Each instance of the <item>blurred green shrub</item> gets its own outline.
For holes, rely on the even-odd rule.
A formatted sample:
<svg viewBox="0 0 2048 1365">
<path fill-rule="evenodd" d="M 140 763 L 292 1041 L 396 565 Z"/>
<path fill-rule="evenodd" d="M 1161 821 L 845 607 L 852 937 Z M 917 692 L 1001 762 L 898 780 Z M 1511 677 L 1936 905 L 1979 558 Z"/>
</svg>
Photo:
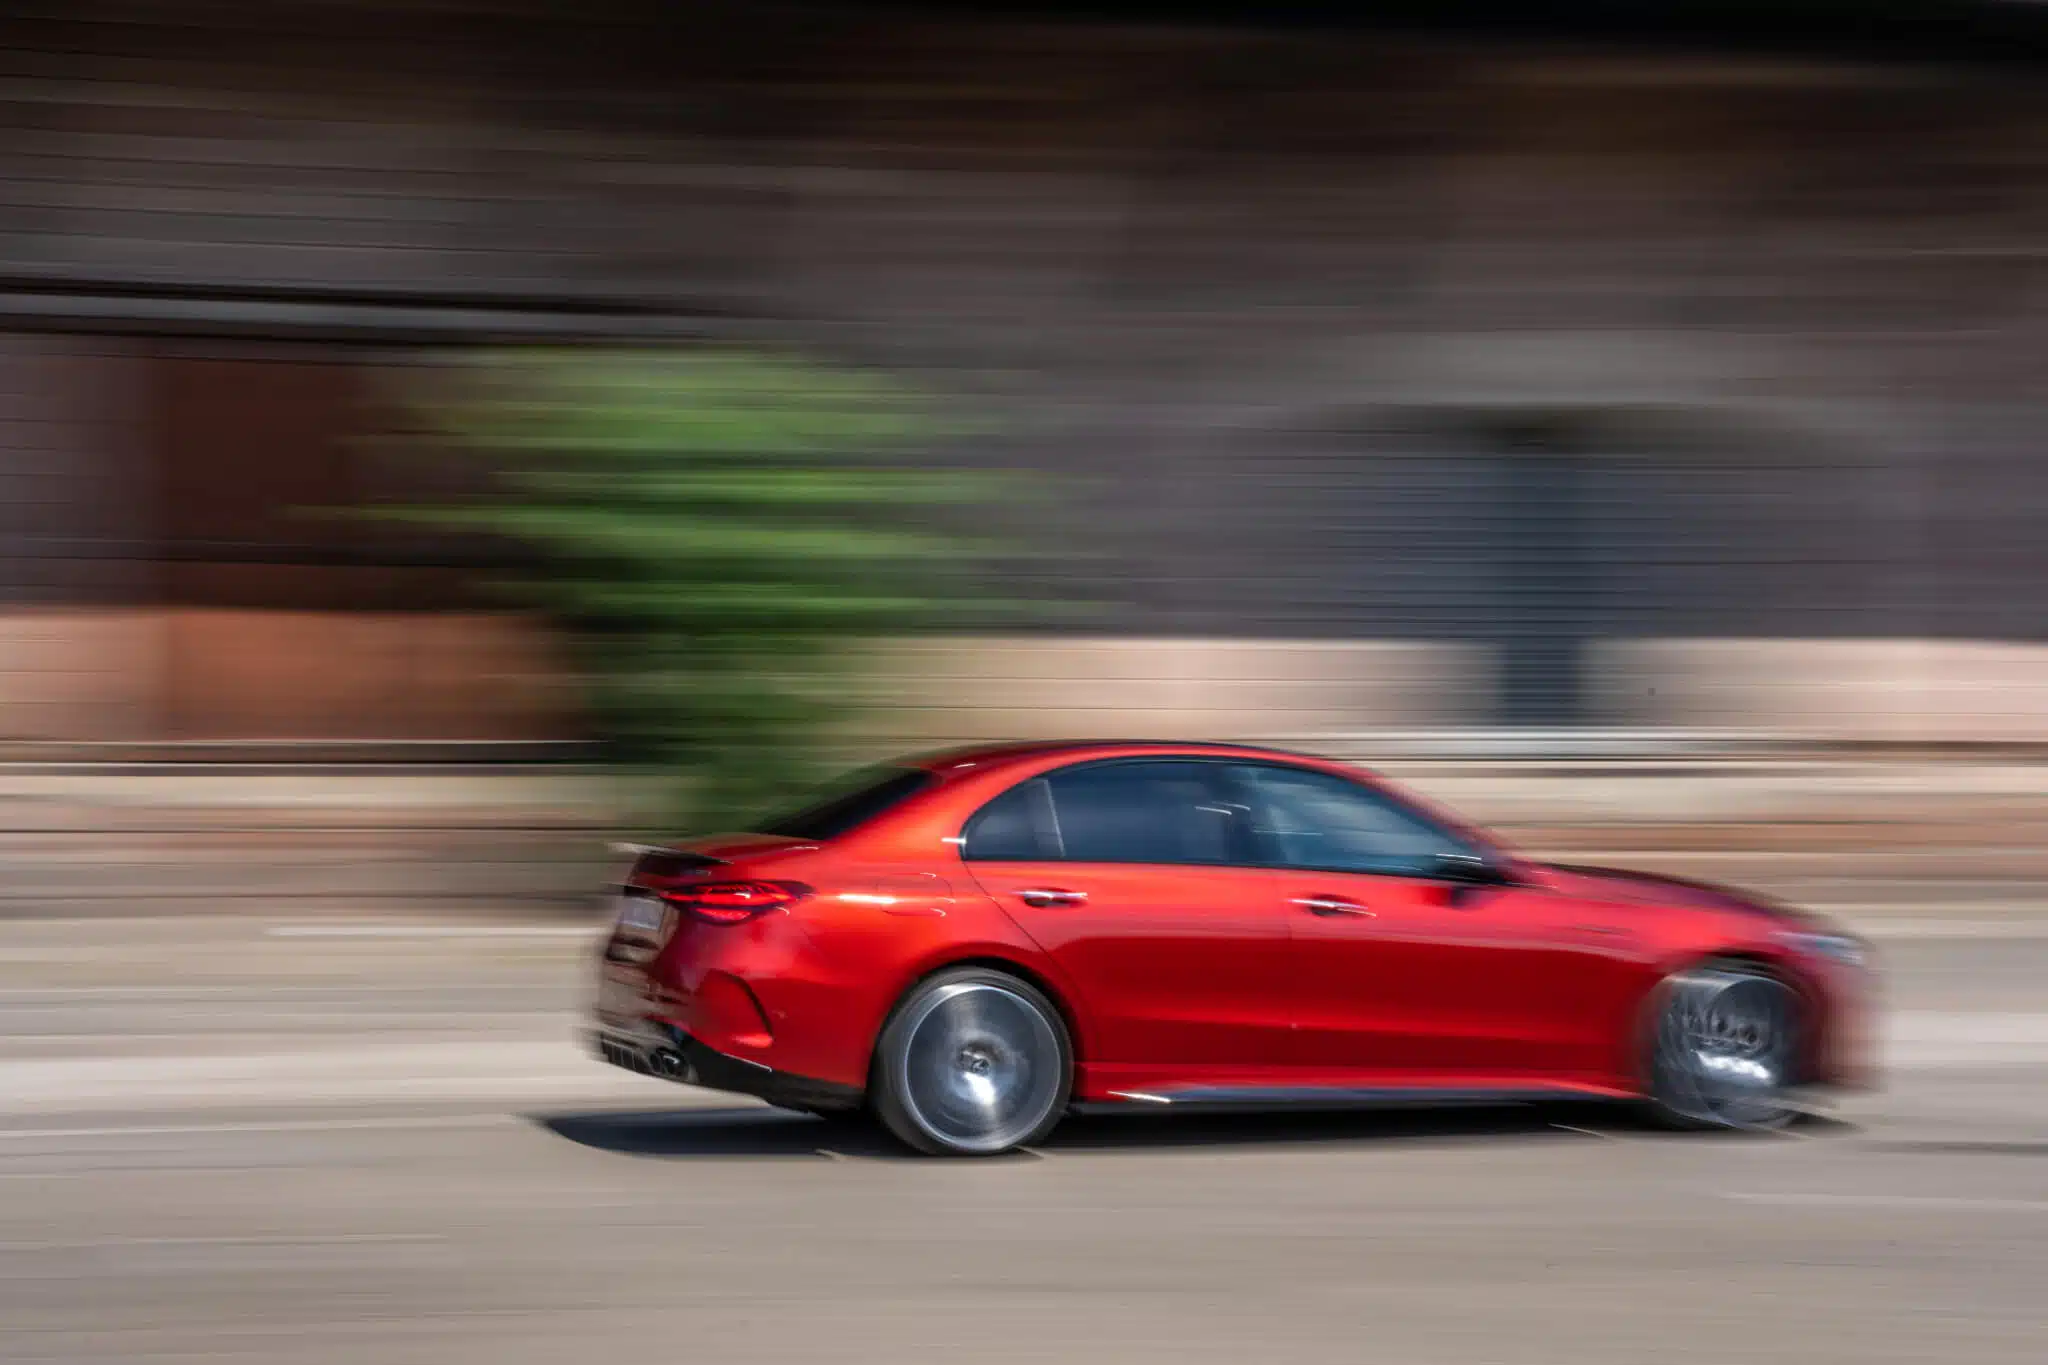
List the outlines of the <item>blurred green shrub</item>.
<svg viewBox="0 0 2048 1365">
<path fill-rule="evenodd" d="M 495 472 L 493 494 L 457 505 L 406 509 L 407 519 L 504 537 L 526 546 L 538 571 L 508 588 L 567 628 L 587 682 L 590 710 L 615 758 L 677 776 L 673 816 L 689 829 L 733 828 L 815 779 L 835 724 L 860 705 L 859 644 L 881 635 L 923 630 L 966 603 L 956 569 L 975 547 L 931 528 L 931 506 L 979 502 L 997 494 L 995 478 L 909 460 L 918 449 L 966 430 L 923 395 L 878 374 L 763 353 L 693 349 L 521 352 L 487 355 L 464 367 L 426 405 L 435 434 L 484 455 Z"/>
</svg>

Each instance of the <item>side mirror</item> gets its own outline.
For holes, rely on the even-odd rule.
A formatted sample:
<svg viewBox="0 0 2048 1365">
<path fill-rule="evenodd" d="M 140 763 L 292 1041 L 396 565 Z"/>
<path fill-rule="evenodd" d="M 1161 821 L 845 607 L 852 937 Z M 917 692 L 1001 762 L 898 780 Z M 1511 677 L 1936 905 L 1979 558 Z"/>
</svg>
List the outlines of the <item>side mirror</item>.
<svg viewBox="0 0 2048 1365">
<path fill-rule="evenodd" d="M 1511 880 L 1506 871 L 1488 859 L 1479 855 L 1463 853 L 1445 853 L 1436 855 L 1431 862 L 1430 877 L 1462 886 L 1499 886 L 1508 884 Z"/>
</svg>

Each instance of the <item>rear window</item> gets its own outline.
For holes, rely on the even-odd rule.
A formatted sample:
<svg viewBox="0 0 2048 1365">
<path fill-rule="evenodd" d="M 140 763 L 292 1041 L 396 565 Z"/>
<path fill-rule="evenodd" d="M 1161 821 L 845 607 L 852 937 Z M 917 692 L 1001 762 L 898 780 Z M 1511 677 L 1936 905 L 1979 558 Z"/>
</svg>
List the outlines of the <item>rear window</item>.
<svg viewBox="0 0 2048 1365">
<path fill-rule="evenodd" d="M 937 782 L 936 776 L 925 770 L 892 766 L 863 769 L 830 784 L 797 809 L 754 825 L 752 832 L 823 842 L 844 835 Z"/>
</svg>

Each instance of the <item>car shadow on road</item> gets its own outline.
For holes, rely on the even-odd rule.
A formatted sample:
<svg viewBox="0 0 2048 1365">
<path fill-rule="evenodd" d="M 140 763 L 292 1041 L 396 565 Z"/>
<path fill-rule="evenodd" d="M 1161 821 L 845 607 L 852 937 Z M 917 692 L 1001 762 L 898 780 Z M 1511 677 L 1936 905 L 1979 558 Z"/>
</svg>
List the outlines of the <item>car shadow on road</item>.
<svg viewBox="0 0 2048 1365">
<path fill-rule="evenodd" d="M 1366 1110 L 1310 1113 L 1076 1114 L 1064 1121 L 1043 1146 L 1006 1159 L 1031 1160 L 1047 1155 L 1230 1146 L 1431 1145 L 1459 1142 L 1519 1142 L 1652 1136 L 1641 1125 L 1607 1107 L 1507 1106 L 1417 1110 Z M 634 1111 L 585 1111 L 529 1114 L 526 1118 L 541 1128 L 579 1145 L 631 1156 L 664 1159 L 715 1158 L 916 1159 L 876 1124 L 859 1116 L 821 1118 L 756 1106 Z"/>
</svg>

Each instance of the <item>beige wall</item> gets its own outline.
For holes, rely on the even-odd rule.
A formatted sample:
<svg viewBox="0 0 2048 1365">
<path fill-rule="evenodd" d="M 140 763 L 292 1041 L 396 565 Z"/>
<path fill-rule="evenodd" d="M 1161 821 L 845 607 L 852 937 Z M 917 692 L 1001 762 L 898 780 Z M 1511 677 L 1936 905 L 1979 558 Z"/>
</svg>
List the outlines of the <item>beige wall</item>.
<svg viewBox="0 0 2048 1365">
<path fill-rule="evenodd" d="M 391 615 L 183 609 L 124 613 L 51 611 L 0 617 L 0 740 L 288 739 L 539 739 L 574 733 L 573 698 L 546 637 L 517 618 L 474 615 Z M 978 638 L 897 642 L 876 651 L 868 695 L 885 705 L 862 726 L 874 739 L 910 743 L 1065 735 L 1238 737 L 1296 735 L 1361 728 L 1438 728 L 1478 722 L 1489 691 L 1484 652 L 1466 647 L 1382 642 Z"/>
<path fill-rule="evenodd" d="M 365 614 L 203 610 L 134 611 L 45 608 L 0 615 L 0 740 L 142 742 L 185 739 L 533 740 L 573 736 L 576 697 L 551 641 L 527 619 L 487 614 Z M 868 695 L 882 707 L 862 721 L 863 739 L 910 744 L 999 738 L 1171 736 L 1295 740 L 1355 731 L 1455 729 L 1487 722 L 1493 669 L 1484 647 L 1396 642 L 991 637 L 898 641 L 875 651 Z M 2048 742 L 2048 646 L 1988 642 L 1644 639 L 1599 645 L 1589 665 L 1599 722 L 1616 726 L 1745 731 L 1824 741 Z"/>
<path fill-rule="evenodd" d="M 1297 739 L 1379 730 L 1448 730 L 1488 723 L 1494 684 L 1492 659 L 1484 646 L 1385 642 L 1126 639 L 1086 640 L 993 639 L 925 642 L 896 648 L 887 658 L 901 681 L 884 694 L 900 708 L 884 718 L 894 735 L 935 740 L 1071 735 Z M 1588 668 L 1595 725 L 1686 730 L 1727 730 L 1829 742 L 2048 743 L 2048 646 L 1976 641 L 1882 640 L 1648 640 L 1612 641 L 1595 647 Z"/>
<path fill-rule="evenodd" d="M 877 695 L 892 707 L 878 722 L 891 736 L 926 741 L 1070 736 L 1232 738 L 1300 735 L 1360 728 L 1436 728 L 1475 723 L 1482 718 L 1491 683 L 1485 651 L 1465 646 L 1388 642 L 999 637 L 918 641 L 893 645 L 879 656 Z"/>
<path fill-rule="evenodd" d="M 1755 730 L 1830 741 L 2005 743 L 2048 741 L 2048 646 L 1976 641 L 1699 639 L 1615 641 L 1598 649 L 1592 671 L 1602 709 L 1617 724 Z"/>
</svg>

